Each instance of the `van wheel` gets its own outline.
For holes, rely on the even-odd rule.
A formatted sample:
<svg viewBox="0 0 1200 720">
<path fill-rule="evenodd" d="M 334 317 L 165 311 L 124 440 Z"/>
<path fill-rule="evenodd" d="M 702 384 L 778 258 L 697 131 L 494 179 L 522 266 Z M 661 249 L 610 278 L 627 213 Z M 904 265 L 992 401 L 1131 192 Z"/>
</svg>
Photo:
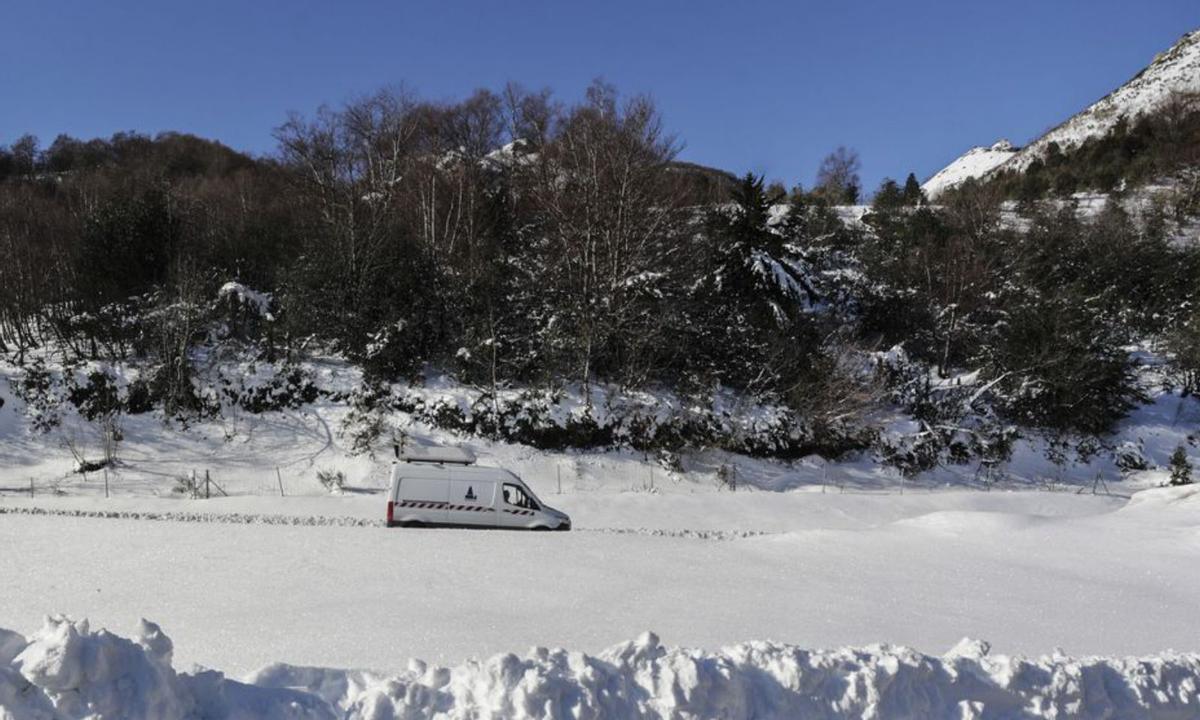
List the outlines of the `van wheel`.
<svg viewBox="0 0 1200 720">
<path fill-rule="evenodd" d="M 536 526 L 530 529 L 537 532 L 542 532 L 551 530 L 549 528 L 545 526 Z"/>
</svg>

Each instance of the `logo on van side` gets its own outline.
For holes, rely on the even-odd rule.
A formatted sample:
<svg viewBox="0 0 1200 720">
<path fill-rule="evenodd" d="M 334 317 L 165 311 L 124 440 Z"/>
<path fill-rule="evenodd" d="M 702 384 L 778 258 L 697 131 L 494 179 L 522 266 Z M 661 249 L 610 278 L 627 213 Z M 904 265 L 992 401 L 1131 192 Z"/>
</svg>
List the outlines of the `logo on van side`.
<svg viewBox="0 0 1200 720">
<path fill-rule="evenodd" d="M 477 498 L 473 490 L 473 486 L 469 486 L 467 494 L 464 497 L 464 499 L 469 500 L 476 500 Z"/>
</svg>

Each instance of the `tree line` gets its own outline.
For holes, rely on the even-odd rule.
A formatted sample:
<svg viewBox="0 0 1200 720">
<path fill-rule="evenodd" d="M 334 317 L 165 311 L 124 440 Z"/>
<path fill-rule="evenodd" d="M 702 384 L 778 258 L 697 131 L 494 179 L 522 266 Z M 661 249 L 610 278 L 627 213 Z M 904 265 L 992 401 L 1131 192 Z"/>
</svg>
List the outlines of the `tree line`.
<svg viewBox="0 0 1200 720">
<path fill-rule="evenodd" d="M 0 151 L 0 350 L 19 360 L 36 347 L 53 346 L 74 359 L 130 358 L 154 367 L 151 394 L 168 409 L 188 410 L 190 364 L 219 319 L 271 358 L 318 350 L 348 357 L 375 379 L 416 378 L 433 365 L 493 394 L 506 387 L 572 383 L 584 391 L 598 380 L 628 390 L 658 386 L 701 399 L 722 388 L 792 408 L 833 451 L 898 402 L 926 427 L 922 449 L 895 448 L 917 463 L 1001 445 L 1010 424 L 1101 436 L 1141 397 L 1128 345 L 1151 337 L 1171 344 L 1186 388 L 1195 391 L 1199 324 L 1194 304 L 1200 270 L 1195 248 L 1170 241 L 1167 220 L 1132 218 L 1115 202 L 1093 220 L 1054 205 L 1027 204 L 1025 227 L 1004 220 L 1005 184 L 969 184 L 931 207 L 914 178 L 883 182 L 862 222 L 845 220 L 838 207 L 862 201 L 856 153 L 841 147 L 825 159 L 811 192 L 677 161 L 680 146 L 648 97 L 625 98 L 598 81 L 574 104 L 514 85 L 451 103 L 428 102 L 401 88 L 287 119 L 276 131 L 278 152 L 258 159 L 191 135 L 124 133 L 102 141 L 60 137 L 44 150 L 28 135 Z M 205 305 L 230 280 L 271 295 L 270 319 L 206 314 Z M 956 392 L 950 380 L 970 369 L 981 376 L 970 392 Z"/>
</svg>

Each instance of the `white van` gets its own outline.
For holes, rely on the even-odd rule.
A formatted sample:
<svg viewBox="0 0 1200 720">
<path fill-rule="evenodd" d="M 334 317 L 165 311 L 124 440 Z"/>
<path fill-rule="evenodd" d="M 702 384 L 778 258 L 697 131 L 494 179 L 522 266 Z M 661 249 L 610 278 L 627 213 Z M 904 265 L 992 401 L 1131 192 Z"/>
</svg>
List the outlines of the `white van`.
<svg viewBox="0 0 1200 720">
<path fill-rule="evenodd" d="M 393 467 L 387 505 L 387 525 L 498 528 L 541 530 L 570 530 L 571 522 L 567 514 L 543 504 L 519 477 L 504 469 L 474 465 L 475 456 L 458 448 L 414 448 L 401 455 Z"/>
</svg>

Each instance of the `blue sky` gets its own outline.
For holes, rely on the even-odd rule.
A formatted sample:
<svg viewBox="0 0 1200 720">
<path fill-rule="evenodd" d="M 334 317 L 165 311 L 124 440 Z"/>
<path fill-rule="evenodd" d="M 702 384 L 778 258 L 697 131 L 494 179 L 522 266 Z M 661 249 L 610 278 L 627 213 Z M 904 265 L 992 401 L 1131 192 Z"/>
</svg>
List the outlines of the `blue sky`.
<svg viewBox="0 0 1200 720">
<path fill-rule="evenodd" d="M 307 114 L 323 103 L 332 104 L 401 81 L 430 99 L 455 99 L 480 86 L 499 88 L 508 80 L 554 89 L 560 99 L 575 100 L 592 78 L 602 76 L 625 93 L 648 93 L 656 99 L 668 125 L 685 143 L 682 159 L 809 185 L 820 158 L 840 143 L 860 150 L 865 184 L 872 189 L 884 175 L 926 177 L 969 147 L 1007 137 L 1021 144 L 1115 88 L 1188 30 L 1200 27 L 1200 2 L 1189 0 L 918 1 L 800 2 L 459 2 L 355 2 L 253 0 L 189 2 L 6 0 L 0 8 L 0 144 L 32 131 L 47 145 L 60 131 L 79 137 L 106 136 L 120 130 L 193 132 L 257 154 L 273 151 L 272 131 L 292 109 Z"/>
</svg>

